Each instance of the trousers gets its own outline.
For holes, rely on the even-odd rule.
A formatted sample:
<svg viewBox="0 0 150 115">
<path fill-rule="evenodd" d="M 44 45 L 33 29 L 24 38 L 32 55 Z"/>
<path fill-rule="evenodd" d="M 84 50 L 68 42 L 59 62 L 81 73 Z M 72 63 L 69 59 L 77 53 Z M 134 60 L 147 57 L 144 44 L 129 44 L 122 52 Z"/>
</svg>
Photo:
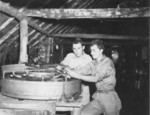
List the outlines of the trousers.
<svg viewBox="0 0 150 115">
<path fill-rule="evenodd" d="M 98 92 L 94 93 L 93 98 L 93 100 L 82 108 L 81 111 L 81 115 L 101 115 L 99 114 L 108 115 L 119 115 L 121 108 L 122 108 L 120 99 L 119 98 L 116 92 L 114 91 L 113 91 L 106 93 L 102 93 Z"/>
<path fill-rule="evenodd" d="M 81 95 L 83 99 L 82 101 L 83 105 L 85 105 L 90 102 L 90 95 L 89 86 L 85 85 L 82 84 L 82 91 Z"/>
</svg>

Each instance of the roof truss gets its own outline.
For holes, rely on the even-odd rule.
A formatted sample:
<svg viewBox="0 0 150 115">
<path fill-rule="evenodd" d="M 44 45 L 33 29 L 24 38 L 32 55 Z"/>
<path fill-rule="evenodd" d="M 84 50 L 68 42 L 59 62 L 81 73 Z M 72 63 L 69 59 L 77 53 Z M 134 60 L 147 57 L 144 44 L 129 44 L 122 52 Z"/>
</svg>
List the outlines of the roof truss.
<svg viewBox="0 0 150 115">
<path fill-rule="evenodd" d="M 150 9 L 148 7 L 145 7 L 141 8 L 113 8 L 97 9 L 26 9 L 22 12 L 27 16 L 38 17 L 46 18 L 59 19 L 71 19 L 85 18 L 89 19 L 106 18 L 127 18 L 144 17 L 150 17 Z"/>
</svg>

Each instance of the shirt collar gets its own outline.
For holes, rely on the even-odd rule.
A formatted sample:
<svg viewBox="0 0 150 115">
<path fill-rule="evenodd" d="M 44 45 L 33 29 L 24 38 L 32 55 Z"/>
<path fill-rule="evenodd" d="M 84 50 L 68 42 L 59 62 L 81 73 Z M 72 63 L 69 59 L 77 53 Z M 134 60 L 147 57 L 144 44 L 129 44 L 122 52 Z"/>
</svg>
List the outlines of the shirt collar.
<svg viewBox="0 0 150 115">
<path fill-rule="evenodd" d="M 74 57 L 78 59 L 83 57 L 85 54 L 85 52 L 83 52 L 83 54 L 79 57 L 77 57 L 74 53 Z"/>
<path fill-rule="evenodd" d="M 95 64 L 97 64 L 105 59 L 106 56 L 104 55 L 101 56 L 103 57 L 99 59 L 94 61 Z"/>
</svg>

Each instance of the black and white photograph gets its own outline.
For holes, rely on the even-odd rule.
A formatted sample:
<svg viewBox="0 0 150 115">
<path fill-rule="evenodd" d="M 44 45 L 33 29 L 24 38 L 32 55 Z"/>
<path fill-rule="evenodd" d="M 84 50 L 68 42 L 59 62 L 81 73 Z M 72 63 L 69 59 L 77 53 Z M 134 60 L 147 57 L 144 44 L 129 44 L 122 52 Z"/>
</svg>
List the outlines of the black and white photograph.
<svg viewBox="0 0 150 115">
<path fill-rule="evenodd" d="M 149 87 L 150 77 L 149 73 L 150 49 L 150 0 L 0 0 L 0 115 L 150 115 L 149 97 L 150 93 Z"/>
</svg>

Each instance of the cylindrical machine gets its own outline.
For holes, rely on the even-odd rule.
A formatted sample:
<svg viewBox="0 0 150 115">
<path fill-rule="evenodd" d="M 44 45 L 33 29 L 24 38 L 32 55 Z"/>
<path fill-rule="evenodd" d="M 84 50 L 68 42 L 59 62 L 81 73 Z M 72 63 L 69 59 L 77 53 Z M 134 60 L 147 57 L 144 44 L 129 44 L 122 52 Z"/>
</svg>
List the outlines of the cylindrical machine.
<svg viewBox="0 0 150 115">
<path fill-rule="evenodd" d="M 76 79 L 69 79 L 65 80 L 65 77 L 59 77 L 53 78 L 56 76 L 55 71 L 49 72 L 45 72 L 37 70 L 33 72 L 26 71 L 21 69 L 21 71 L 15 70 L 14 68 L 12 69 L 13 71 L 10 70 L 10 66 L 6 67 L 7 66 L 3 67 L 3 77 L 1 87 L 1 92 L 3 95 L 21 99 L 29 99 L 44 100 L 48 100 L 55 99 L 57 100 L 61 98 L 61 96 L 65 96 L 65 98 L 71 98 L 76 95 L 79 95 L 81 91 L 81 81 Z M 11 67 L 13 66 L 12 64 Z M 19 68 L 18 66 L 17 69 Z M 27 73 L 26 75 L 24 74 Z M 9 67 L 9 71 L 8 69 Z"/>
<path fill-rule="evenodd" d="M 80 81 L 78 80 L 71 80 L 66 82 L 64 81 L 48 81 L 44 82 L 40 81 L 27 81 L 23 80 L 9 79 L 4 79 L 3 78 L 2 83 L 1 93 L 4 95 L 16 98 L 25 99 L 36 99 L 43 100 L 56 99 L 60 99 L 64 92 L 67 98 L 71 98 L 74 94 L 80 93 Z"/>
</svg>

